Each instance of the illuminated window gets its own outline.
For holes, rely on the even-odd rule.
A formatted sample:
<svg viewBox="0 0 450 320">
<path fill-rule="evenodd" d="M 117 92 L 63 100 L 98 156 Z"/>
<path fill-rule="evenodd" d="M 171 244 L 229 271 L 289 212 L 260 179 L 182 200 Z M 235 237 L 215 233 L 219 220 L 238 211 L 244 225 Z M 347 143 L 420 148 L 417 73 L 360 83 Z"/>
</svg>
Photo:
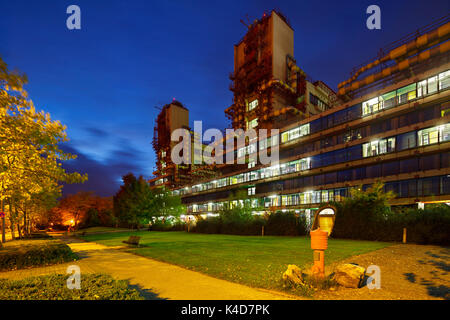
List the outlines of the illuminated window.
<svg viewBox="0 0 450 320">
<path fill-rule="evenodd" d="M 278 140 L 279 136 L 278 135 L 274 135 L 276 136 L 272 136 L 272 137 L 268 139 L 271 141 L 271 145 L 272 147 L 278 145 Z"/>
<path fill-rule="evenodd" d="M 443 90 L 449 87 L 450 87 L 450 70 L 443 72 L 439 74 L 439 90 Z"/>
<path fill-rule="evenodd" d="M 435 77 L 428 78 L 428 93 L 431 94 L 437 92 L 437 81 L 438 77 L 437 76 L 433 76 Z"/>
<path fill-rule="evenodd" d="M 246 147 L 241 147 L 243 148 L 239 148 L 238 151 L 238 157 L 242 157 L 245 156 L 246 152 Z"/>
<path fill-rule="evenodd" d="M 254 100 L 249 103 L 248 102 L 248 107 L 247 111 L 250 111 L 254 109 L 258 106 L 258 100 L 256 99 Z"/>
<path fill-rule="evenodd" d="M 421 97 L 427 95 L 428 92 L 427 87 L 427 80 L 425 80 L 418 82 L 417 91 L 417 93 L 418 97 Z"/>
<path fill-rule="evenodd" d="M 299 165 L 300 163 L 300 170 L 307 170 L 311 168 L 311 162 L 309 157 L 307 158 L 301 159 Z"/>
<path fill-rule="evenodd" d="M 446 124 L 446 125 L 439 126 L 439 141 L 441 142 L 450 141 L 450 124 Z"/>
<path fill-rule="evenodd" d="M 272 147 L 277 145 L 278 143 L 278 135 L 277 135 L 270 137 L 266 139 L 260 141 L 259 144 L 259 149 L 262 150 L 266 149 L 269 145 L 270 146 Z"/>
<path fill-rule="evenodd" d="M 380 108 L 378 109 L 386 109 L 395 106 L 396 102 L 396 92 L 395 90 L 381 96 L 379 99 Z"/>
<path fill-rule="evenodd" d="M 256 143 L 252 143 L 254 144 L 249 144 L 251 145 L 247 146 L 247 150 L 248 154 L 251 154 L 257 151 Z"/>
<path fill-rule="evenodd" d="M 256 118 L 252 120 L 247 122 L 247 129 L 252 129 L 258 126 L 258 118 Z"/>
<path fill-rule="evenodd" d="M 413 83 L 413 84 L 406 86 L 397 90 L 398 102 L 400 104 L 405 103 L 408 101 L 416 98 L 416 83 Z"/>
<path fill-rule="evenodd" d="M 271 202 L 271 206 L 275 206 L 275 207 L 280 205 L 280 197 L 278 196 L 274 196 L 276 197 L 272 197 L 270 198 Z"/>
<path fill-rule="evenodd" d="M 367 157 L 374 156 L 381 154 L 383 154 L 395 151 L 395 137 L 394 137 L 386 139 L 382 139 L 363 144 L 362 146 L 363 150 L 363 157 Z"/>
<path fill-rule="evenodd" d="M 310 125 L 308 122 L 307 124 L 300 126 L 284 132 L 282 133 L 281 140 L 282 143 L 293 140 L 298 138 L 309 134 L 310 132 Z"/>
<path fill-rule="evenodd" d="M 308 135 L 310 132 L 310 124 L 308 123 L 306 124 L 301 126 L 300 129 L 300 134 L 301 136 Z"/>
<path fill-rule="evenodd" d="M 255 195 L 256 189 L 256 187 L 252 187 L 248 188 L 248 195 Z"/>
<path fill-rule="evenodd" d="M 367 115 L 372 113 L 378 111 L 378 97 L 376 97 L 374 98 L 369 100 L 365 102 L 363 102 L 362 107 L 362 113 L 363 115 Z"/>
<path fill-rule="evenodd" d="M 439 127 L 432 127 L 434 128 L 430 128 L 418 131 L 418 138 L 419 144 L 420 146 L 432 144 L 437 143 L 439 140 Z"/>
</svg>

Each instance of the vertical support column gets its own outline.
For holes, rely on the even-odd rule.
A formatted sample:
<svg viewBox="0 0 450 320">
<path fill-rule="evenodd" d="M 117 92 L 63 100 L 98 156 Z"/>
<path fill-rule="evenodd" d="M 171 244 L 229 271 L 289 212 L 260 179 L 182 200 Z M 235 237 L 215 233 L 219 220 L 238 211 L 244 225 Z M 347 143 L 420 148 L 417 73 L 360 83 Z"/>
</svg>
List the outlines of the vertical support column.
<svg viewBox="0 0 450 320">
<path fill-rule="evenodd" d="M 407 229 L 405 228 L 403 228 L 403 241 L 401 241 L 405 244 L 407 240 Z"/>
<path fill-rule="evenodd" d="M 314 264 L 312 271 L 314 276 L 322 279 L 325 277 L 324 256 L 324 250 L 314 250 L 313 254 Z"/>
<path fill-rule="evenodd" d="M 6 229 L 5 231 L 6 225 L 5 221 L 5 217 L 4 215 L 1 219 L 2 223 L 2 243 L 5 243 L 6 241 Z M 5 200 L 1 199 L 1 212 L 4 212 L 4 201 Z"/>
</svg>

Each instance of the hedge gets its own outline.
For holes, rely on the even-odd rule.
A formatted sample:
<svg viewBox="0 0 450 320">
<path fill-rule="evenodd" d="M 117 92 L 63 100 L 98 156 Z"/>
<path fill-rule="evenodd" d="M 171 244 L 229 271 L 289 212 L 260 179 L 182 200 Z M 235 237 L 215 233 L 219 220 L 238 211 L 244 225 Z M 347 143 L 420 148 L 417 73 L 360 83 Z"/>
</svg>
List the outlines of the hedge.
<svg viewBox="0 0 450 320">
<path fill-rule="evenodd" d="M 267 220 L 260 216 L 251 216 L 235 214 L 221 215 L 216 217 L 212 217 L 198 221 L 195 227 L 191 228 L 193 232 L 213 234 L 224 234 L 247 235 L 262 235 L 262 227 L 264 227 L 264 235 L 296 236 L 304 235 L 307 233 L 305 219 L 297 216 L 293 213 L 286 213 L 278 212 L 270 214 Z"/>
<path fill-rule="evenodd" d="M 186 228 L 185 224 L 180 222 L 172 223 L 169 221 L 161 222 L 163 221 L 158 221 L 154 223 L 147 229 L 150 231 L 184 231 Z"/>
<path fill-rule="evenodd" d="M 58 240 L 15 240 L 17 241 L 6 242 L 0 250 L 0 271 L 13 270 L 46 265 L 68 262 L 79 258 L 72 251 L 68 245 Z"/>
<path fill-rule="evenodd" d="M 280 212 L 276 212 L 269 215 L 266 225 L 265 230 L 265 234 L 270 235 L 293 236 L 302 236 L 307 234 L 306 222 L 306 218 L 303 216 L 298 216 L 291 212 L 287 213 Z"/>
<path fill-rule="evenodd" d="M 70 275 L 54 274 L 44 276 L 32 277 L 21 280 L 16 280 L 0 279 L 0 300 L 143 300 L 144 298 L 134 289 L 130 288 L 127 281 L 123 280 L 114 280 L 111 276 L 102 274 L 83 274 L 81 277 L 80 289 L 73 289 L 71 290 L 67 288 L 67 280 Z"/>
<path fill-rule="evenodd" d="M 339 204 L 335 204 L 337 208 L 336 221 L 332 236 L 336 238 L 343 238 L 363 240 L 388 241 L 402 242 L 403 228 L 407 229 L 407 242 L 421 244 L 450 245 L 450 207 L 446 205 L 432 205 L 427 207 L 423 210 L 419 209 L 400 209 L 381 211 L 374 211 L 359 207 L 347 208 Z"/>
</svg>

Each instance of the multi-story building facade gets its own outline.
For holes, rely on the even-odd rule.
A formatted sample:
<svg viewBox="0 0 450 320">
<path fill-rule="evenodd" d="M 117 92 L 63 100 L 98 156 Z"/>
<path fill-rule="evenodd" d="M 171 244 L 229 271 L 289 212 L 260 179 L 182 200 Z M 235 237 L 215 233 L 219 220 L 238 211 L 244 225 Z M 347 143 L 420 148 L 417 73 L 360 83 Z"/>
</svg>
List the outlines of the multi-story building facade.
<svg viewBox="0 0 450 320">
<path fill-rule="evenodd" d="M 231 122 L 232 129 L 244 129 L 279 128 L 311 114 L 317 114 L 329 108 L 328 100 L 337 100 L 336 94 L 322 82 L 318 81 L 313 83 L 307 79 L 306 74 L 297 66 L 294 56 L 294 32 L 285 15 L 273 10 L 270 14 L 264 14 L 261 19 L 248 26 L 248 31 L 241 41 L 234 46 L 234 70 L 229 77 L 232 81 L 230 88 L 234 95 L 232 105 L 224 111 Z"/>
<path fill-rule="evenodd" d="M 371 64 L 360 68 L 351 79 L 342 83 L 337 96 L 329 89 L 323 89 L 321 99 L 313 90 L 300 92 L 322 108 L 316 112 L 303 111 L 289 116 L 290 121 L 272 119 L 272 125 L 263 127 L 279 128 L 279 133 L 252 143 L 251 147 L 237 148 L 234 152 L 237 158 L 277 146 L 279 150 L 279 162 L 271 165 L 254 164 L 243 167 L 228 165 L 235 169 L 226 171 L 218 177 L 196 181 L 173 190 L 174 194 L 179 194 L 191 214 L 215 213 L 223 208 L 232 207 L 243 201 L 231 196 L 244 189 L 248 196 L 245 201 L 249 201 L 257 213 L 279 210 L 290 210 L 310 216 L 322 204 L 332 201 L 338 201 L 349 194 L 350 188 L 360 186 L 367 187 L 379 180 L 385 182 L 385 191 L 392 191 L 397 195 L 391 205 L 415 205 L 428 202 L 441 202 L 450 203 L 450 81 L 449 40 L 450 22 L 442 21 L 432 29 L 428 28 L 410 38 L 406 38 L 387 53 L 388 59 L 382 58 Z M 232 113 L 232 126 L 238 128 L 249 122 L 248 113 Z M 240 91 L 233 104 L 242 103 L 247 108 L 256 98 L 247 92 L 245 98 Z M 323 83 L 306 81 L 305 86 L 326 87 Z M 286 59 L 286 68 L 290 68 L 291 58 Z M 298 72 L 297 79 L 302 78 L 302 73 Z M 257 102 L 255 108 L 265 105 Z"/>
<path fill-rule="evenodd" d="M 192 182 L 197 177 L 211 176 L 210 172 L 204 165 L 203 151 L 206 146 L 202 143 L 194 143 L 199 140 L 199 133 L 192 131 L 189 126 L 189 111 L 181 102 L 174 100 L 172 102 L 163 106 L 157 117 L 154 129 L 153 146 L 156 156 L 156 169 L 153 173 L 155 177 L 149 181 L 152 186 L 165 186 L 168 188 L 172 188 Z M 186 156 L 190 161 L 178 164 L 172 161 L 172 150 L 181 140 L 184 145 L 183 149 L 190 153 Z M 189 134 L 188 139 L 182 139 L 185 137 L 181 137 L 176 141 L 172 140 L 172 133 L 178 129 L 185 129 Z M 180 154 L 181 157 L 185 156 Z"/>
</svg>

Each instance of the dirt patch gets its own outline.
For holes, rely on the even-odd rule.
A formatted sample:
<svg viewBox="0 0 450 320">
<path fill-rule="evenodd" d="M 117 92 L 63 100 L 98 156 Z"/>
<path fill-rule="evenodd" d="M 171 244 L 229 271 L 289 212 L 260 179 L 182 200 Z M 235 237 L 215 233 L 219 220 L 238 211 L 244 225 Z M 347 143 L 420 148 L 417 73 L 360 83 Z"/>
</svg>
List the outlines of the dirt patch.
<svg viewBox="0 0 450 320">
<path fill-rule="evenodd" d="M 428 246 L 408 244 L 399 244 L 377 250 L 372 252 L 349 258 L 339 262 L 340 263 L 354 263 L 366 268 L 371 265 L 376 265 L 380 267 L 381 273 L 381 289 L 368 289 L 366 286 L 359 289 L 351 289 L 340 287 L 333 291 L 329 290 L 317 292 L 314 296 L 315 299 L 346 300 L 371 300 L 375 299 L 402 300 L 408 299 L 415 300 L 442 299 L 450 300 L 450 248 L 437 246 Z M 327 272 L 331 274 L 338 262 L 327 267 Z"/>
</svg>

